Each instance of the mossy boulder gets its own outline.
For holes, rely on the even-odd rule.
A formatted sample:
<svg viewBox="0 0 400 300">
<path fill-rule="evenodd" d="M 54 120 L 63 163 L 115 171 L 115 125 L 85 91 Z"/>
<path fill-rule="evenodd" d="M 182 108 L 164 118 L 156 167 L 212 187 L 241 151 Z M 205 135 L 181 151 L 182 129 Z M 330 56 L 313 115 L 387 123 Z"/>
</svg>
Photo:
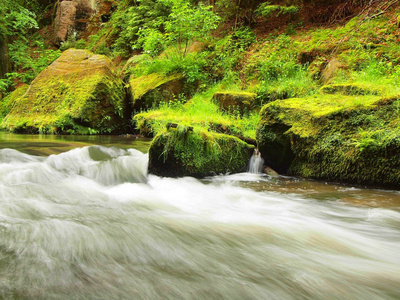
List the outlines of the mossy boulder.
<svg viewBox="0 0 400 300">
<path fill-rule="evenodd" d="M 237 113 L 242 115 L 256 108 L 256 94 L 248 92 L 226 91 L 216 92 L 213 96 L 213 102 L 219 105 L 220 109 L 229 113 Z"/>
<path fill-rule="evenodd" d="M 292 99 L 276 101 L 265 105 L 260 114 L 260 121 L 257 130 L 257 140 L 260 151 L 265 159 L 266 164 L 282 173 L 311 178 L 384 187 L 400 188 L 400 124 L 399 113 L 400 97 L 383 98 L 375 95 L 361 96 L 331 95 L 320 95 L 304 99 Z"/>
<path fill-rule="evenodd" d="M 15 104 L 9 113 L 4 119 L 0 126 L 11 131 L 21 132 L 66 133 L 112 133 L 124 131 L 124 113 L 126 109 L 127 101 L 126 94 L 122 80 L 116 75 L 115 68 L 112 63 L 106 56 L 94 54 L 86 50 L 69 49 L 36 77 L 24 95 L 15 100 Z"/>
<path fill-rule="evenodd" d="M 188 99 L 192 97 L 198 86 L 198 82 L 187 82 L 183 75 L 177 74 L 166 76 L 162 74 L 152 73 L 152 74 L 135 77 L 131 76 L 129 82 L 130 90 L 134 111 L 146 110 L 146 109 L 158 106 L 161 102 L 167 102 L 184 97 L 182 98 Z"/>
<path fill-rule="evenodd" d="M 19 87 L 3 99 L 0 99 L 0 122 L 2 121 L 5 116 L 9 113 L 11 109 L 15 104 L 16 100 L 24 95 L 27 90 L 29 86 L 25 84 Z"/>
<path fill-rule="evenodd" d="M 199 178 L 211 175 L 242 172 L 246 171 L 251 154 L 253 152 L 252 147 L 235 137 L 227 135 L 212 133 L 205 131 L 195 129 L 191 131 L 190 127 L 185 127 L 181 126 L 159 134 L 154 138 L 149 151 L 149 172 L 158 176 L 176 177 L 191 176 Z"/>
</svg>

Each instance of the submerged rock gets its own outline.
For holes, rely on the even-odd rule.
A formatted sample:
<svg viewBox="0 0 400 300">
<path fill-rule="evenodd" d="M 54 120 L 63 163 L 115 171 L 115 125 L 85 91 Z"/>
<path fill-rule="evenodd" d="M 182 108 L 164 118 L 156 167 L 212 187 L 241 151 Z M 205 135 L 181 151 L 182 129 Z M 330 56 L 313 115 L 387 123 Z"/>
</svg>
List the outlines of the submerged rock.
<svg viewBox="0 0 400 300">
<path fill-rule="evenodd" d="M 153 141 L 149 151 L 149 172 L 158 176 L 176 177 L 191 176 L 200 178 L 211 175 L 244 172 L 246 171 L 248 162 L 253 152 L 253 148 L 238 138 L 226 135 L 194 130 L 190 130 L 191 127 L 182 127 L 180 126 L 176 129 L 170 129 L 169 131 L 158 134 Z"/>
<path fill-rule="evenodd" d="M 220 109 L 230 113 L 237 113 L 241 115 L 247 113 L 256 107 L 256 100 L 255 102 L 256 94 L 254 93 L 245 92 L 227 91 L 218 92 L 213 95 L 213 101 L 219 105 Z"/>
<path fill-rule="evenodd" d="M 131 76 L 129 83 L 133 106 L 135 111 L 145 110 L 157 106 L 163 102 L 167 102 L 181 98 L 189 99 L 195 92 L 198 86 L 197 82 L 188 83 L 181 73 L 168 76 L 162 74 L 154 73 L 148 75 L 144 75 L 136 78 Z"/>
<path fill-rule="evenodd" d="M 260 121 L 257 131 L 257 142 L 267 165 L 281 173 L 311 178 L 398 188 L 400 187 L 400 128 L 400 121 L 398 117 L 399 97 L 383 98 L 375 95 L 359 96 L 341 95 L 324 95 L 302 99 L 292 99 L 276 101 L 265 105 L 260 114 Z"/>
<path fill-rule="evenodd" d="M 71 133 L 110 133 L 123 131 L 124 119 L 124 112 L 126 108 L 126 96 L 122 80 L 116 74 L 112 62 L 106 57 L 102 55 L 96 55 L 86 50 L 68 49 L 58 59 L 36 77 L 24 95 L 16 99 L 14 106 L 1 124 L 2 127 L 14 132 Z"/>
</svg>

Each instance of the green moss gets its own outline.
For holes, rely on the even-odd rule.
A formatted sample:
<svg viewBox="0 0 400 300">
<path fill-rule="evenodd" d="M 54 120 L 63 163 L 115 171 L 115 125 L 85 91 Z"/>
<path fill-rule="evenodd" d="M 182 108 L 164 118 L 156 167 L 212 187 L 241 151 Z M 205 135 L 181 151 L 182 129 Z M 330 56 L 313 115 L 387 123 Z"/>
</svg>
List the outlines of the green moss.
<svg viewBox="0 0 400 300">
<path fill-rule="evenodd" d="M 243 115 L 247 113 L 256 108 L 257 104 L 255 100 L 257 95 L 253 93 L 242 91 L 217 91 L 213 96 L 213 101 L 219 105 L 220 109 L 229 113 L 234 114 L 238 114 Z"/>
<path fill-rule="evenodd" d="M 321 89 L 322 92 L 328 94 L 334 94 L 355 95 L 378 95 L 382 94 L 382 91 L 377 88 L 376 87 L 376 86 L 358 83 L 347 83 L 345 84 L 334 84 L 323 86 Z"/>
<path fill-rule="evenodd" d="M 149 171 L 154 174 L 162 176 L 180 177 L 185 176 L 204 177 L 210 175 L 242 172 L 246 171 L 247 165 L 251 152 L 251 147 L 237 138 L 227 135 L 212 133 L 196 128 L 192 129 L 186 126 L 180 126 L 176 129 L 170 129 L 169 131 L 158 134 L 153 141 L 149 151 Z"/>
<path fill-rule="evenodd" d="M 257 139 L 261 151 L 270 165 L 276 164 L 289 174 L 313 178 L 373 185 L 400 187 L 400 159 L 397 154 L 400 149 L 400 121 L 398 117 L 400 109 L 400 97 L 383 98 L 378 96 L 364 96 L 322 95 L 321 97 L 302 99 L 292 99 L 274 102 L 265 106 L 261 113 L 259 126 L 257 132 Z"/>
<path fill-rule="evenodd" d="M 218 85 L 202 93 L 197 94 L 188 102 L 177 100 L 162 104 L 160 107 L 152 109 L 148 111 L 137 114 L 132 119 L 142 134 L 149 135 L 155 135 L 164 130 L 167 123 L 178 123 L 182 125 L 202 127 L 205 130 L 221 133 L 244 136 L 250 138 L 255 138 L 255 131 L 258 120 L 258 113 L 252 112 L 245 116 L 239 116 L 227 114 L 220 111 L 218 106 L 211 100 L 216 90 L 220 90 Z"/>
<path fill-rule="evenodd" d="M 29 86 L 27 85 L 22 85 L 6 97 L 2 99 L 0 99 L 0 124 L 3 119 L 10 111 L 15 104 L 18 98 L 22 97 L 24 95 L 27 90 Z"/>
</svg>

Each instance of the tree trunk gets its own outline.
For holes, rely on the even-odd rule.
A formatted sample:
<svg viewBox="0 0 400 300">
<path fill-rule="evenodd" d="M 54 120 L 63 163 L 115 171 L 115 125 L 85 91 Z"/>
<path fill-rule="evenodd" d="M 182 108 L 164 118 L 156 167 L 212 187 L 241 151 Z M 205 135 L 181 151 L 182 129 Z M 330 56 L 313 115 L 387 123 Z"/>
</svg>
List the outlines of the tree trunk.
<svg viewBox="0 0 400 300">
<path fill-rule="evenodd" d="M 8 41 L 7 36 L 1 35 L 0 33 L 0 79 L 1 79 L 5 78 L 5 74 L 10 72 L 10 67 L 11 65 L 9 55 L 8 45 Z"/>
</svg>

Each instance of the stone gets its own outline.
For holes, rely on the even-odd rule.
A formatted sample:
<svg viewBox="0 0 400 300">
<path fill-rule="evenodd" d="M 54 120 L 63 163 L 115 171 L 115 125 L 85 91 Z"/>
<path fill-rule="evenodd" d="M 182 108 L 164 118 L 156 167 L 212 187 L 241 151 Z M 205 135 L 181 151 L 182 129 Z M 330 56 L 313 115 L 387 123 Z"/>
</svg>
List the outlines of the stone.
<svg viewBox="0 0 400 300">
<path fill-rule="evenodd" d="M 345 84 L 336 84 L 326 85 L 321 88 L 321 92 L 328 94 L 333 94 L 354 95 L 377 95 L 382 94 L 380 90 L 374 86 L 370 86 L 365 84 L 355 83 L 347 83 Z"/>
<path fill-rule="evenodd" d="M 65 133 L 111 133 L 123 131 L 125 116 L 124 114 L 127 110 L 127 100 L 123 82 L 117 75 L 115 68 L 110 60 L 106 56 L 94 54 L 86 50 L 69 49 L 35 78 L 24 95 L 17 99 L 14 106 L 1 124 L 2 127 L 11 131 L 20 132 Z"/>
<path fill-rule="evenodd" d="M 73 0 L 71 1 L 66 0 L 59 2 L 56 12 L 56 17 L 54 23 L 54 36 L 53 41 L 55 45 L 60 46 L 62 42 L 66 41 L 70 38 L 76 38 L 76 36 L 85 31 L 87 26 L 88 21 L 93 14 L 95 13 L 96 9 L 96 1 L 90 0 Z"/>
<path fill-rule="evenodd" d="M 72 35 L 75 27 L 75 19 L 76 13 L 77 3 L 72 1 L 63 1 L 59 3 L 57 10 L 54 25 L 54 37 L 53 41 L 55 45 L 59 45 L 64 42 L 68 39 L 68 37 Z"/>
<path fill-rule="evenodd" d="M 137 78 L 130 76 L 129 84 L 132 101 L 132 105 L 135 111 L 146 110 L 153 107 L 157 107 L 161 103 L 175 100 L 190 99 L 195 92 L 198 86 L 198 82 L 187 82 L 182 74 L 175 74 L 167 76 L 162 74 L 154 73 L 148 75 L 144 75 Z"/>
<path fill-rule="evenodd" d="M 279 177 L 279 175 L 276 171 L 269 167 L 265 167 L 263 171 L 266 175 L 268 175 L 272 177 Z"/>
<path fill-rule="evenodd" d="M 237 138 L 232 136 L 222 134 L 218 134 L 182 126 L 178 126 L 178 128 L 168 130 L 157 135 L 154 139 L 149 150 L 149 173 L 160 176 L 173 177 L 177 177 L 190 176 L 200 178 L 212 175 L 231 173 L 245 172 L 250 158 L 255 148 Z"/>
<path fill-rule="evenodd" d="M 235 114 L 236 113 L 242 115 L 251 111 L 256 107 L 256 94 L 247 92 L 225 91 L 221 91 L 223 92 L 218 92 L 213 95 L 213 101 L 219 105 L 220 109 L 229 113 Z"/>
<path fill-rule="evenodd" d="M 258 146 L 266 165 L 270 166 L 279 173 L 316 179 L 383 187 L 400 188 L 400 145 L 399 134 L 400 120 L 398 116 L 398 102 L 399 96 L 384 97 L 372 94 L 364 95 L 325 94 L 311 96 L 307 98 L 295 98 L 271 102 L 262 108 L 256 134 Z"/>
<path fill-rule="evenodd" d="M 334 58 L 328 62 L 323 70 L 322 69 L 321 75 L 321 79 L 324 84 L 328 84 L 332 79 L 335 75 L 338 70 L 342 67 L 342 64 L 338 59 Z"/>
</svg>

